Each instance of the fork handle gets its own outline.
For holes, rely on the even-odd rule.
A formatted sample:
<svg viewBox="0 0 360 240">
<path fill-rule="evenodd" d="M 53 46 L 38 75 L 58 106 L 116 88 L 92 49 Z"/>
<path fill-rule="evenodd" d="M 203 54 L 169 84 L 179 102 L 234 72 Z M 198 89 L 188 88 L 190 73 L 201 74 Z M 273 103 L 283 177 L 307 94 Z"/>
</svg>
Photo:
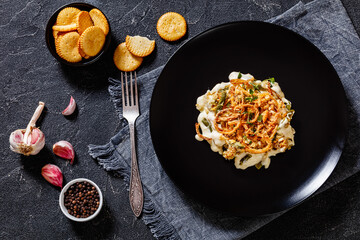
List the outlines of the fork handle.
<svg viewBox="0 0 360 240">
<path fill-rule="evenodd" d="M 136 217 L 139 217 L 142 211 L 143 205 L 143 191 L 138 166 L 136 154 L 135 141 L 135 128 L 134 123 L 129 123 L 130 132 L 131 150 L 131 168 L 130 187 L 130 191 L 129 198 L 131 207 Z"/>
</svg>

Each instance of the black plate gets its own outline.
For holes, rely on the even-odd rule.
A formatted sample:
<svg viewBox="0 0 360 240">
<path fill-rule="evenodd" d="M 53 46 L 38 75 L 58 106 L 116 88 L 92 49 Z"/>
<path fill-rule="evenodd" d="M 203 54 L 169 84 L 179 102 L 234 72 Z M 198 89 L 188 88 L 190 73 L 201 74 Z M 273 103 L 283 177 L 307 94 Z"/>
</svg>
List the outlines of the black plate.
<svg viewBox="0 0 360 240">
<path fill-rule="evenodd" d="M 287 29 L 268 23 L 247 21 L 224 24 L 206 31 L 188 41 L 173 55 L 164 68 L 158 80 L 153 93 L 150 111 L 150 127 L 153 144 L 157 155 L 163 167 L 172 180 L 185 192 L 208 206 L 237 215 L 253 216 L 274 213 L 290 208 L 307 198 L 323 184 L 336 166 L 344 145 L 347 122 L 344 90 L 336 72 L 328 60 L 314 45 L 299 35 Z M 273 157 L 269 168 L 258 170 L 254 167 L 243 170 L 236 169 L 233 162 L 225 160 L 220 154 L 211 151 L 209 144 L 205 141 L 199 142 L 195 140 L 195 124 L 199 113 L 195 106 L 197 98 L 218 83 L 227 80 L 230 71 L 239 71 L 252 74 L 257 79 L 275 77 L 288 99 L 292 102 L 295 113 L 292 124 L 296 131 L 295 138 L 295 145 L 291 150 Z"/>
</svg>

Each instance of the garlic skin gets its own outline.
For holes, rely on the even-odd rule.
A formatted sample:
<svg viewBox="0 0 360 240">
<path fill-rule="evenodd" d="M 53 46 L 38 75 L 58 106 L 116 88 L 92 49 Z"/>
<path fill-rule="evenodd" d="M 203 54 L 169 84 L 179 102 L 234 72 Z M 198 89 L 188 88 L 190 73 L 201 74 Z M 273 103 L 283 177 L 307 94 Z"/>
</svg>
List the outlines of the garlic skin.
<svg viewBox="0 0 360 240">
<path fill-rule="evenodd" d="M 45 104 L 44 102 L 40 102 L 34 113 L 29 123 L 28 124 L 26 129 L 18 129 L 11 133 L 9 138 L 10 148 L 14 152 L 22 154 L 26 156 L 38 154 L 45 144 L 45 137 L 42 131 L 38 128 L 36 128 L 36 122 L 44 108 Z"/>
<path fill-rule="evenodd" d="M 73 97 L 71 96 L 69 104 L 62 112 L 63 115 L 66 116 L 70 115 L 75 111 L 76 107 L 76 103 Z"/>
<path fill-rule="evenodd" d="M 51 164 L 46 164 L 42 169 L 41 175 L 50 183 L 61 188 L 62 188 L 63 182 L 63 176 L 61 171 L 60 168 L 55 165 Z"/>
<path fill-rule="evenodd" d="M 75 156 L 75 152 L 72 145 L 68 142 L 63 140 L 58 142 L 53 145 L 53 150 L 54 154 L 62 158 L 70 160 L 70 164 L 74 164 L 73 163 Z"/>
</svg>

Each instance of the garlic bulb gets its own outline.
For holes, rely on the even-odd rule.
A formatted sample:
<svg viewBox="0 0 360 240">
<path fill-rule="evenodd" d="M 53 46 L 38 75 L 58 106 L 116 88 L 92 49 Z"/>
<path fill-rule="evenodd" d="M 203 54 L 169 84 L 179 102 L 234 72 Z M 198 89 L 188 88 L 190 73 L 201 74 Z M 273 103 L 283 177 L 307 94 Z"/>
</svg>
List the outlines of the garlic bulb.
<svg viewBox="0 0 360 240">
<path fill-rule="evenodd" d="M 10 149 L 15 152 L 28 156 L 30 155 L 34 155 L 38 154 L 45 144 L 45 137 L 42 131 L 38 128 L 36 128 L 36 122 L 40 116 L 44 108 L 45 104 L 44 102 L 40 102 L 34 113 L 29 123 L 28 124 L 26 129 L 19 129 L 12 132 L 9 139 L 10 145 Z"/>
</svg>

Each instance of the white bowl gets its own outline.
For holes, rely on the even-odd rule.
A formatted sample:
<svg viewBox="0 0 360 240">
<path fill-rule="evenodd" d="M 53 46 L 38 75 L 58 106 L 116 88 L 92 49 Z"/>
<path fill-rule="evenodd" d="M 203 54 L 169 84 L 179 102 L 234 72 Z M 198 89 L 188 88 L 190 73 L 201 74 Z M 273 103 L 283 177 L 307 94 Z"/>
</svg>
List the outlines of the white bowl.
<svg viewBox="0 0 360 240">
<path fill-rule="evenodd" d="M 78 178 L 71 181 L 64 186 L 60 194 L 59 198 L 59 202 L 60 208 L 64 215 L 68 218 L 74 221 L 81 222 L 85 222 L 93 219 L 98 215 L 101 210 L 103 203 L 103 196 L 101 191 L 99 187 L 92 181 L 88 179 L 84 178 Z M 100 201 L 98 209 L 95 212 L 95 213 L 86 218 L 78 218 L 73 216 L 68 213 L 67 209 L 64 204 L 64 195 L 70 186 L 77 182 L 84 182 L 84 181 L 88 182 L 95 187 L 99 195 L 99 201 Z"/>
</svg>

